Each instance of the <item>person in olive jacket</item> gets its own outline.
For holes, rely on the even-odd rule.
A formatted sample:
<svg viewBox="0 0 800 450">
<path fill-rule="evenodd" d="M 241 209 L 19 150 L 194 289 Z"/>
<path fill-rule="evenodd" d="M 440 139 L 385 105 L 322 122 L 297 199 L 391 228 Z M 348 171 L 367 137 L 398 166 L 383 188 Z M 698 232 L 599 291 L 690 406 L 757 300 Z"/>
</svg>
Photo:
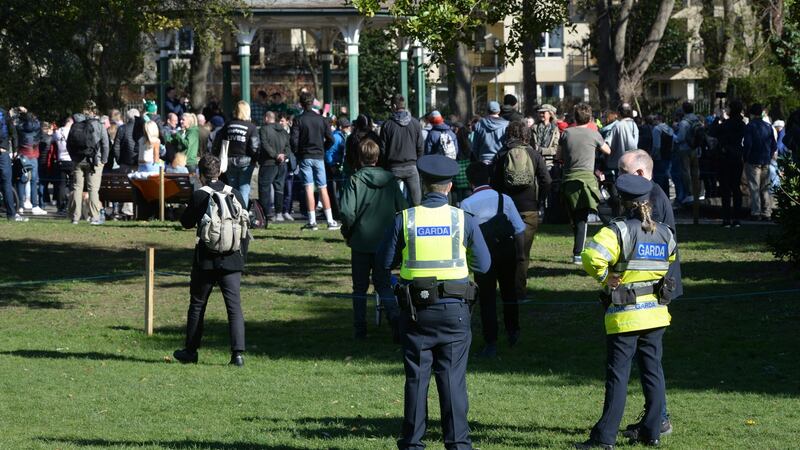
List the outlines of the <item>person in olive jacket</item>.
<svg viewBox="0 0 800 450">
<path fill-rule="evenodd" d="M 375 262 L 375 253 L 387 228 L 392 227 L 396 213 L 408 207 L 392 172 L 376 166 L 380 153 L 380 146 L 372 139 L 363 139 L 359 146 L 360 169 L 350 178 L 344 188 L 341 201 L 342 233 L 351 249 L 351 259 L 353 290 L 352 298 L 354 313 L 354 334 L 356 339 L 366 339 L 366 296 L 369 285 L 370 274 L 392 328 L 394 338 L 398 340 L 398 314 L 397 305 L 390 283 L 390 273 Z"/>
<path fill-rule="evenodd" d="M 258 179 L 259 201 L 268 220 L 283 221 L 284 187 L 286 176 L 288 159 L 290 152 L 290 136 L 285 127 L 286 120 L 281 113 L 280 123 L 276 123 L 276 113 L 268 110 L 265 115 L 264 122 L 259 131 L 260 149 L 258 155 L 259 170 Z M 270 213 L 272 204 L 275 208 L 274 216 Z M 272 193 L 274 189 L 274 202 Z"/>
</svg>

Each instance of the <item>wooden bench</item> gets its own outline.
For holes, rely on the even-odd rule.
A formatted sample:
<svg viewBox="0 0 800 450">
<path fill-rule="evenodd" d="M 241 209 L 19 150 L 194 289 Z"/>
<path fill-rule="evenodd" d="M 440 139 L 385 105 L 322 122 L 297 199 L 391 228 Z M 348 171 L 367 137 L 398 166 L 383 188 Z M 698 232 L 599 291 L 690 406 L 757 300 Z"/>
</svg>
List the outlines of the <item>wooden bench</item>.
<svg viewBox="0 0 800 450">
<path fill-rule="evenodd" d="M 148 203 L 138 191 L 138 187 L 134 186 L 127 174 L 121 173 L 103 173 L 99 194 L 101 202 L 131 202 L 135 204 L 136 208 L 135 216 L 140 219 L 139 214 L 142 206 L 146 206 Z M 177 192 L 165 198 L 165 203 L 181 204 L 185 204 L 189 202 L 192 196 L 194 189 L 190 175 L 186 174 L 165 174 L 165 180 L 172 180 L 178 188 Z"/>
</svg>

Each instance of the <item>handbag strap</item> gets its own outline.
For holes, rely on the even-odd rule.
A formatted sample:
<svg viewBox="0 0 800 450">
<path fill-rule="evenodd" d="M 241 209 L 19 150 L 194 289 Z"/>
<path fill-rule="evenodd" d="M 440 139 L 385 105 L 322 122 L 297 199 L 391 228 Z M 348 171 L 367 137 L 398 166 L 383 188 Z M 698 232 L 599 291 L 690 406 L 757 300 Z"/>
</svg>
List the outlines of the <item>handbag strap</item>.
<svg viewBox="0 0 800 450">
<path fill-rule="evenodd" d="M 504 213 L 504 209 L 503 205 L 504 201 L 502 192 L 497 191 L 498 195 L 498 200 L 497 215 L 503 214 Z"/>
</svg>

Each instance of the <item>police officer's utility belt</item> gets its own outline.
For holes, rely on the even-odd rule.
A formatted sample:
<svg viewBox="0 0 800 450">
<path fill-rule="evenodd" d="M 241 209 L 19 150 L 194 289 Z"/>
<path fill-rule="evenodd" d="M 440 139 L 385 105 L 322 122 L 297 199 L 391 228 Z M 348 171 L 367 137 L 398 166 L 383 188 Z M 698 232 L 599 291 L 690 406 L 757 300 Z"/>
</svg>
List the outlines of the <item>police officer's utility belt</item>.
<svg viewBox="0 0 800 450">
<path fill-rule="evenodd" d="M 400 290 L 397 297 L 405 296 L 416 307 L 422 307 L 444 302 L 449 302 L 453 300 L 461 300 L 468 303 L 472 303 L 477 297 L 477 287 L 473 282 L 455 281 L 439 281 L 434 277 L 417 277 L 408 284 L 401 284 L 396 287 Z"/>
<path fill-rule="evenodd" d="M 608 292 L 604 291 L 601 295 L 601 301 L 606 305 L 623 306 L 634 305 L 638 296 L 654 294 L 658 300 L 659 304 L 666 305 L 670 303 L 675 289 L 675 280 L 671 277 L 664 277 L 655 281 L 632 283 L 626 284 Z"/>
</svg>

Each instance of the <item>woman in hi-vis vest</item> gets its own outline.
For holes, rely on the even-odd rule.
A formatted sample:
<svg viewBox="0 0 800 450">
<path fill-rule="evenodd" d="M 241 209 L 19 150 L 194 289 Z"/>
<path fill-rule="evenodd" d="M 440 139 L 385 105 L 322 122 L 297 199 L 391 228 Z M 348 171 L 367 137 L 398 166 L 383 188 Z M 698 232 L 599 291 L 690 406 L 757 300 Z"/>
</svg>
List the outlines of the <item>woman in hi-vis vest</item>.
<svg viewBox="0 0 800 450">
<path fill-rule="evenodd" d="M 652 183 L 645 178 L 633 175 L 621 175 L 615 183 L 624 203 L 627 216 L 616 220 L 599 231 L 587 245 L 581 256 L 584 270 L 603 285 L 601 298 L 605 313 L 607 354 L 605 399 L 602 417 L 594 426 L 587 441 L 577 444 L 575 448 L 613 448 L 623 415 L 632 360 L 636 357 L 645 397 L 645 411 L 640 422 L 624 434 L 633 441 L 649 445 L 659 445 L 661 435 L 661 415 L 665 400 L 665 384 L 661 363 L 663 334 L 671 319 L 667 306 L 675 281 L 665 277 L 670 263 L 675 258 L 676 242 L 672 231 L 666 225 L 652 221 L 649 200 Z"/>
</svg>

